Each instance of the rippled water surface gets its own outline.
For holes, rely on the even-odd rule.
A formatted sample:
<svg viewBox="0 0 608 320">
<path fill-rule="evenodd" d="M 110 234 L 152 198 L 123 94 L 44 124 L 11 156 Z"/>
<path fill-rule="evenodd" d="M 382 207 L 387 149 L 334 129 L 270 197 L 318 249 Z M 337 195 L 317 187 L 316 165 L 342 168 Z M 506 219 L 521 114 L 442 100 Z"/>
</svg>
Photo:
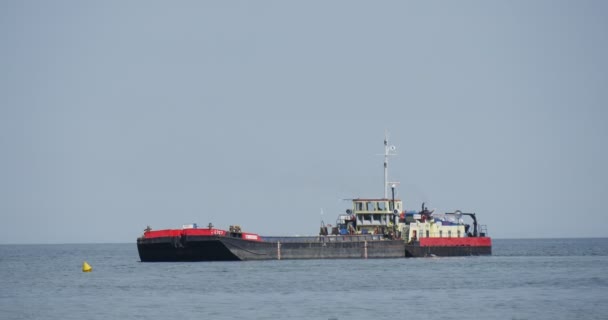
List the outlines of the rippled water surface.
<svg viewBox="0 0 608 320">
<path fill-rule="evenodd" d="M 539 239 L 535 240 L 494 240 L 494 255 L 489 257 L 427 258 L 412 259 L 271 261 L 253 262 L 144 263 L 140 263 L 135 244 L 37 245 L 0 245 L 0 319 L 233 319 L 243 317 L 251 319 L 492 319 L 608 319 L 608 239 Z M 95 268 L 92 273 L 81 273 L 81 265 L 85 259 Z"/>
</svg>

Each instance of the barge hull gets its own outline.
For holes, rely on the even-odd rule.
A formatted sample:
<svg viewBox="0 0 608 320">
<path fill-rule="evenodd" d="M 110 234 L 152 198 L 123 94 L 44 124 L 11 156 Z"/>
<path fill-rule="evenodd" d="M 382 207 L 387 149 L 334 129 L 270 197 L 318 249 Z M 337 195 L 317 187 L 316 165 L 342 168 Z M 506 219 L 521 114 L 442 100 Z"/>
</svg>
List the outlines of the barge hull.
<svg viewBox="0 0 608 320">
<path fill-rule="evenodd" d="M 139 239 L 137 244 L 141 262 L 176 261 L 225 261 L 248 260 L 273 260 L 306 259 L 393 258 L 403 258 L 405 254 L 405 243 L 401 240 L 351 241 L 323 242 L 298 242 L 294 241 L 282 243 L 278 242 L 252 241 L 236 238 L 217 236 L 209 237 L 186 237 Z"/>
</svg>

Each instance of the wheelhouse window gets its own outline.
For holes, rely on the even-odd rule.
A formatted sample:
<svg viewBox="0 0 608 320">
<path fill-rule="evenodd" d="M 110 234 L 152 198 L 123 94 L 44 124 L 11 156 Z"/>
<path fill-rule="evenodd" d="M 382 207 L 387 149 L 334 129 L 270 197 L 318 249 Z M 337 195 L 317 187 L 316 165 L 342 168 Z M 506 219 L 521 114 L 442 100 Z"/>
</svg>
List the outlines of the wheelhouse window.
<svg viewBox="0 0 608 320">
<path fill-rule="evenodd" d="M 381 215 L 379 214 L 373 214 L 372 217 L 373 223 L 380 223 Z"/>
<path fill-rule="evenodd" d="M 386 203 L 382 201 L 377 203 L 377 207 L 379 211 L 386 211 Z"/>
<path fill-rule="evenodd" d="M 364 223 L 368 223 L 367 224 L 371 223 L 371 214 L 364 214 L 363 217 Z"/>
<path fill-rule="evenodd" d="M 374 203 L 372 202 L 367 202 L 366 205 L 367 205 L 367 209 L 365 210 L 369 211 L 373 211 L 375 210 L 374 205 Z"/>
</svg>

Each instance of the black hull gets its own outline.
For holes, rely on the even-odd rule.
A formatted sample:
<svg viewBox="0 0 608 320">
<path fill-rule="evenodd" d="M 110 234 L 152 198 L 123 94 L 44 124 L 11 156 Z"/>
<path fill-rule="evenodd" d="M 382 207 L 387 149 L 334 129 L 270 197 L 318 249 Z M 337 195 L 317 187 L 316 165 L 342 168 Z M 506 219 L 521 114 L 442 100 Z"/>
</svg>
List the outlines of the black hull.
<svg viewBox="0 0 608 320">
<path fill-rule="evenodd" d="M 170 238 L 138 239 L 137 244 L 141 262 L 180 261 L 225 261 L 248 260 L 273 260 L 296 259 L 344 259 L 389 258 L 404 258 L 405 245 L 402 240 L 341 241 L 298 242 L 294 241 L 286 242 L 252 241 L 228 237 L 206 237 Z"/>
<path fill-rule="evenodd" d="M 277 241 L 253 241 L 221 236 L 197 236 L 193 237 L 170 237 L 147 239 L 138 239 L 137 244 L 141 262 L 215 261 L 270 260 L 301 259 L 356 259 L 379 258 L 430 257 L 471 256 L 492 255 L 492 246 L 431 246 L 407 245 L 401 240 L 368 240 L 330 241 L 330 238 L 319 238 L 323 241 L 289 241 L 285 242 Z"/>
<path fill-rule="evenodd" d="M 184 241 L 178 238 L 165 237 L 167 238 L 142 239 L 138 239 L 137 243 L 139 255 L 142 262 L 169 262 L 192 261 L 235 261 L 242 260 L 235 256 L 221 241 L 215 240 L 218 238 L 212 237 L 202 237 L 201 241 L 195 241 L 195 238 L 190 241 Z"/>
<path fill-rule="evenodd" d="M 492 255 L 492 246 L 429 246 L 409 245 L 405 245 L 405 257 L 433 257 L 435 256 L 439 257 L 462 256 L 471 256 Z"/>
</svg>

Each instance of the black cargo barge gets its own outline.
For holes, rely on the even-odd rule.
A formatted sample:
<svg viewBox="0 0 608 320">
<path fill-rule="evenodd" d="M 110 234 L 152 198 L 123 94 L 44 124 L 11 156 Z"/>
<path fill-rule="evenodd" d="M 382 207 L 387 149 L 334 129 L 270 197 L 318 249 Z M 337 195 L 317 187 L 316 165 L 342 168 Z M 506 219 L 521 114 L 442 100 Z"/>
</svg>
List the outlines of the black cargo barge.
<svg viewBox="0 0 608 320">
<path fill-rule="evenodd" d="M 405 244 L 402 240 L 393 240 L 385 239 L 379 235 L 355 235 L 351 236 L 286 237 L 269 237 L 258 241 L 246 240 L 241 238 L 228 236 L 199 236 L 177 237 L 163 237 L 147 239 L 138 238 L 137 245 L 141 261 L 146 262 L 171 261 L 228 261 L 261 260 L 314 259 L 329 259 L 404 258 Z"/>
</svg>

